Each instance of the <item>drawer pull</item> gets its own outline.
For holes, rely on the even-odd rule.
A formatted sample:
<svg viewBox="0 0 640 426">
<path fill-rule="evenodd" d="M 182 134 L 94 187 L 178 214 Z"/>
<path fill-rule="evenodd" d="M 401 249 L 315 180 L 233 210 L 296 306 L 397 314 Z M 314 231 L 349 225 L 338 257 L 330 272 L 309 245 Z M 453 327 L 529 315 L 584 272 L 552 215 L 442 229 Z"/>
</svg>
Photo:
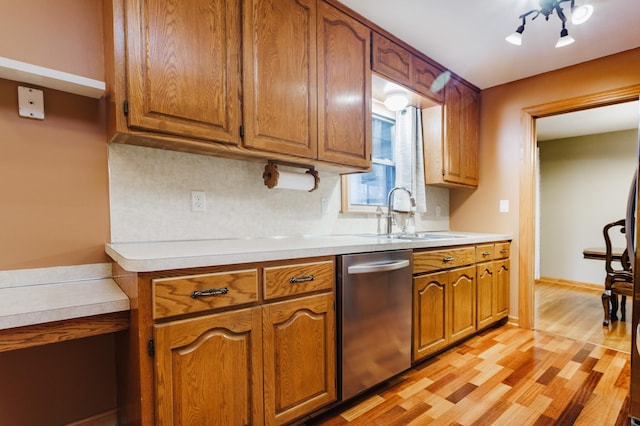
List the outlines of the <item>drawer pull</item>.
<svg viewBox="0 0 640 426">
<path fill-rule="evenodd" d="M 492 253 L 488 251 L 485 251 L 480 254 L 484 257 L 491 255 L 490 254 Z"/>
<path fill-rule="evenodd" d="M 450 262 L 456 259 L 454 258 L 456 257 L 449 256 L 447 256 L 443 258 L 443 262 L 446 263 Z"/>
<path fill-rule="evenodd" d="M 507 253 L 507 250 L 506 249 L 502 249 L 501 248 L 500 253 Z"/>
<path fill-rule="evenodd" d="M 204 297 L 222 295 L 227 294 L 230 290 L 226 287 L 222 288 L 215 288 L 199 291 L 194 291 L 191 293 L 191 297 L 195 299 L 200 297 Z"/>
<path fill-rule="evenodd" d="M 305 282 L 312 281 L 315 279 L 314 275 L 306 275 L 308 276 L 293 277 L 289 279 L 290 284 L 297 284 Z"/>
</svg>

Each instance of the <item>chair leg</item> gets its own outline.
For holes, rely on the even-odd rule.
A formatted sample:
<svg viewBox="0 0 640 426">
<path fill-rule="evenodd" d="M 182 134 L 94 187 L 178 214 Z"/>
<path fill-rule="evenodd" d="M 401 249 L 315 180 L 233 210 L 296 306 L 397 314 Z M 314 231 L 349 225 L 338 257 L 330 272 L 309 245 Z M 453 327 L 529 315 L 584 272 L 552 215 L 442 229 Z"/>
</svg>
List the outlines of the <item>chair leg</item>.
<svg viewBox="0 0 640 426">
<path fill-rule="evenodd" d="M 620 306 L 621 314 L 621 321 L 623 322 L 625 321 L 626 313 L 626 295 L 622 295 L 621 298 L 621 308 Z"/>
<path fill-rule="evenodd" d="M 607 326 L 609 325 L 610 315 L 610 293 L 607 292 L 609 291 L 605 291 L 604 293 L 603 291 L 601 298 L 604 311 L 604 317 L 603 326 Z"/>
<path fill-rule="evenodd" d="M 611 322 L 617 321 L 618 320 L 618 316 L 617 315 L 619 306 L 618 299 L 618 295 L 616 294 L 611 294 L 610 297 L 611 310 L 610 311 L 610 318 Z"/>
</svg>

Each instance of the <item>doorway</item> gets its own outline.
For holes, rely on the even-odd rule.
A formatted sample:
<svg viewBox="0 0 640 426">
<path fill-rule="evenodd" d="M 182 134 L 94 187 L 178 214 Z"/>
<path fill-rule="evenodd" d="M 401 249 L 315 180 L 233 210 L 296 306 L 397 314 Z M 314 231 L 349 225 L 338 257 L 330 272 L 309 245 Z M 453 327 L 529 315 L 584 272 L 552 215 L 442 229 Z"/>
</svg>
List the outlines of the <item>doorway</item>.
<svg viewBox="0 0 640 426">
<path fill-rule="evenodd" d="M 520 243 L 518 282 L 519 288 L 519 303 L 518 310 L 520 326 L 526 328 L 534 328 L 535 277 L 536 219 L 535 209 L 536 205 L 536 120 L 544 117 L 631 101 L 639 100 L 640 84 L 628 87 L 609 91 L 552 103 L 525 108 L 522 112 L 523 136 L 522 165 L 520 176 L 520 227 L 519 231 Z"/>
</svg>

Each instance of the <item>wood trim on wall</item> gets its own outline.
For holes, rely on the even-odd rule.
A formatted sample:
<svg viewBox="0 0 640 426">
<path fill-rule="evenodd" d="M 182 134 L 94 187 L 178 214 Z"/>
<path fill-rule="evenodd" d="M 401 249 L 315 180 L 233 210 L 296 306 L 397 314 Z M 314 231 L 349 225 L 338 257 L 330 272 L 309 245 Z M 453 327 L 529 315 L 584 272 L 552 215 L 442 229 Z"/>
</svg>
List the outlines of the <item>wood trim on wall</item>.
<svg viewBox="0 0 640 426">
<path fill-rule="evenodd" d="M 534 328 L 534 290 L 535 278 L 534 274 L 535 256 L 535 212 L 536 200 L 535 189 L 536 127 L 536 119 L 559 114 L 637 100 L 640 98 L 640 85 L 633 85 L 621 88 L 524 108 L 521 113 L 521 119 L 523 134 L 520 175 L 519 238 L 520 245 L 519 254 L 519 271 L 518 275 L 519 295 L 518 311 L 519 315 L 519 325 L 524 328 Z"/>
</svg>

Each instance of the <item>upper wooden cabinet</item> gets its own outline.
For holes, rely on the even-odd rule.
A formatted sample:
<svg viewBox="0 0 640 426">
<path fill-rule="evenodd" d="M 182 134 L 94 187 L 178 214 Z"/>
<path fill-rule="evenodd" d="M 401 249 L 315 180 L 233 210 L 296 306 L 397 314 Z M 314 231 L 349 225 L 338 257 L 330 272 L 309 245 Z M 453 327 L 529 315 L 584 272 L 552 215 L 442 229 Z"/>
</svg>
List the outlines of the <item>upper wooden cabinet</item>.
<svg viewBox="0 0 640 426">
<path fill-rule="evenodd" d="M 371 83 L 370 54 L 370 30 L 366 27 L 328 4 L 318 0 L 319 9 L 318 28 L 318 154 L 320 159 L 367 169 L 371 164 Z"/>
<path fill-rule="evenodd" d="M 480 96 L 478 91 L 459 80 L 452 78 L 446 88 L 446 96 L 444 106 L 436 106 L 422 110 L 423 135 L 425 170 L 425 183 L 433 185 L 448 187 L 462 187 L 475 188 L 478 184 L 478 152 L 479 130 Z"/>
<path fill-rule="evenodd" d="M 186 2 L 151 0 L 105 1 L 106 33 L 105 42 L 107 49 L 106 59 L 110 108 L 110 137 L 115 133 L 150 135 L 173 135 L 234 144 L 240 142 L 240 45 L 240 0 L 197 0 Z"/>
<path fill-rule="evenodd" d="M 244 12 L 244 76 L 245 147 L 270 151 L 288 153 L 310 158 L 317 158 L 317 112 L 316 108 L 317 90 L 317 46 L 316 39 L 317 13 L 316 0 L 297 1 L 293 0 L 247 0 Z"/>
<path fill-rule="evenodd" d="M 460 81 L 453 79 L 447 88 L 444 115 L 444 146 L 443 150 L 444 164 L 444 181 L 454 183 L 471 186 L 478 186 L 478 150 L 479 128 L 480 96 L 477 91 Z"/>
<path fill-rule="evenodd" d="M 444 102 L 444 90 L 433 91 L 432 84 L 445 70 L 415 55 L 406 49 L 375 32 L 372 35 L 372 47 L 373 51 L 371 64 L 372 70 L 388 78 L 393 81 L 406 87 L 439 103 Z"/>
<path fill-rule="evenodd" d="M 321 0 L 197 0 L 186 2 L 150 0 L 104 0 L 106 62 L 109 105 L 109 138 L 115 141 L 176 150 L 247 159 L 271 159 L 304 164 L 326 164 L 343 171 L 366 170 L 370 165 L 370 29 Z"/>
<path fill-rule="evenodd" d="M 244 84 L 245 146 L 271 152 L 295 155 L 367 169 L 370 164 L 371 114 L 370 97 L 371 89 L 369 29 L 321 0 L 246 0 L 244 30 L 245 47 L 244 54 Z"/>
</svg>

